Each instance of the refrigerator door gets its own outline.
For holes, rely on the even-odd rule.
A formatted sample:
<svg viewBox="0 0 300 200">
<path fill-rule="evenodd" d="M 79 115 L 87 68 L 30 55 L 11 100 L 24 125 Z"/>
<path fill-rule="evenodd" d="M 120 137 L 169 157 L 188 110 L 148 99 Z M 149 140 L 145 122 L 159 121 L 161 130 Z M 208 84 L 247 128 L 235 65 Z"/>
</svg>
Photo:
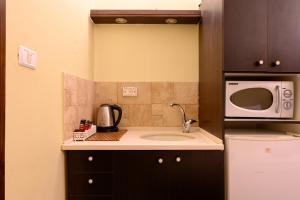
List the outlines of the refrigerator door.
<svg viewBox="0 0 300 200">
<path fill-rule="evenodd" d="M 300 200 L 300 140 L 291 136 L 269 135 L 236 135 L 234 136 L 226 135 L 226 153 L 227 197 L 228 200 Z"/>
</svg>

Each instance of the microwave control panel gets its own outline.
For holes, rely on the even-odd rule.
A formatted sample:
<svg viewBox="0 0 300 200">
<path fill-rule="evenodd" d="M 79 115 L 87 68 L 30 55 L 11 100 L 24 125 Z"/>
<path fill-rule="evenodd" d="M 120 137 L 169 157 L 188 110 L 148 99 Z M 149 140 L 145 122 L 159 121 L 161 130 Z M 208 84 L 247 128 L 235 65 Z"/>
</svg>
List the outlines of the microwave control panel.
<svg viewBox="0 0 300 200">
<path fill-rule="evenodd" d="M 282 87 L 281 85 L 282 93 L 282 106 L 281 117 L 284 118 L 292 118 L 294 110 L 294 86 L 293 82 L 289 81 L 282 81 Z"/>
</svg>

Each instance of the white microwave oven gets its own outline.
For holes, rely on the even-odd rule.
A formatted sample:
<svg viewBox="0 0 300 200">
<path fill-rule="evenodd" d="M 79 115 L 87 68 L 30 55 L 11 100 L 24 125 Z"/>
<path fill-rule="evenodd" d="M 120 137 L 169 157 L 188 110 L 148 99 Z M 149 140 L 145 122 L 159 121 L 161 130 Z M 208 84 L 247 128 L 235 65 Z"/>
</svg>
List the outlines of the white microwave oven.
<svg viewBox="0 0 300 200">
<path fill-rule="evenodd" d="M 225 116 L 228 117 L 251 118 L 293 118 L 294 108 L 294 85 L 292 81 L 226 81 L 225 109 Z"/>
</svg>

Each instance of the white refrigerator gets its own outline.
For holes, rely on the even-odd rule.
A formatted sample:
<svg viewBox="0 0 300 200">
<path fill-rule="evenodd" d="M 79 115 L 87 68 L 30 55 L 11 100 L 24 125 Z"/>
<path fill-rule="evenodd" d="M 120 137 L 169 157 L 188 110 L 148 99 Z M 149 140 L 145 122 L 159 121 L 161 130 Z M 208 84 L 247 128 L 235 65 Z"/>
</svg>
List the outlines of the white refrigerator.
<svg viewBox="0 0 300 200">
<path fill-rule="evenodd" d="M 227 200 L 300 200 L 300 138 L 282 133 L 260 130 L 227 130 L 225 137 L 226 165 L 226 182 Z"/>
</svg>

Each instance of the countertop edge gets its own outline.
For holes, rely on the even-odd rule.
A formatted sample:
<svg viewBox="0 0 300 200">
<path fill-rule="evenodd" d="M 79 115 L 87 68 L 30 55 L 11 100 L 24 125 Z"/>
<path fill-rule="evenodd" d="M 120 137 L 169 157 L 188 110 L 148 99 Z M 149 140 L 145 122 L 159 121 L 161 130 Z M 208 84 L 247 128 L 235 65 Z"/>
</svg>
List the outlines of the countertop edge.
<svg viewBox="0 0 300 200">
<path fill-rule="evenodd" d="M 101 145 L 93 143 L 83 142 L 74 143 L 71 139 L 65 140 L 63 144 L 61 146 L 61 150 L 65 151 L 74 150 L 208 150 L 212 151 L 213 150 L 224 151 L 224 146 L 223 141 L 200 127 L 197 127 L 196 130 L 198 129 L 199 133 L 201 134 L 210 141 L 212 141 L 206 144 L 201 143 L 199 144 L 163 144 L 155 144 L 151 143 L 147 144 L 134 144 L 130 143 L 126 144 L 123 143 L 119 144 L 118 142 L 114 143 L 101 144 Z M 150 129 L 145 127 L 145 130 Z M 137 128 L 142 130 L 144 128 Z M 131 129 L 130 127 L 129 130 Z"/>
</svg>

